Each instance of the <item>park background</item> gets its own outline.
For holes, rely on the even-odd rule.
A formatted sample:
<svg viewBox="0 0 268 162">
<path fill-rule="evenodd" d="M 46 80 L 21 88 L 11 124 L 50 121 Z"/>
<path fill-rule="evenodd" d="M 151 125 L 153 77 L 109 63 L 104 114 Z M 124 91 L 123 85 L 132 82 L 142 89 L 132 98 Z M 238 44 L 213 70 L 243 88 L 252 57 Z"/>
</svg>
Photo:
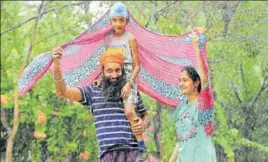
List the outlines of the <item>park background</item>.
<svg viewBox="0 0 268 162">
<path fill-rule="evenodd" d="M 22 69 L 27 65 L 40 53 L 51 50 L 61 44 L 72 40 L 102 16 L 112 5 L 114 1 L 1 1 L 1 137 L 0 146 L 1 161 L 29 161 L 38 162 L 42 161 L 49 162 L 86 161 L 97 162 L 98 149 L 92 117 L 86 109 L 76 103 L 70 105 L 63 99 L 56 96 L 52 75 L 47 72 L 27 95 L 21 98 L 16 92 L 16 82 Z M 264 1 L 125 1 L 124 3 L 137 21 L 154 32 L 166 35 L 180 35 L 190 31 L 194 27 L 206 27 L 206 31 L 208 60 L 215 98 L 215 131 L 213 135 L 213 140 L 215 144 L 218 162 L 268 162 L 268 43 L 268 2 Z M 148 111 L 150 124 L 144 135 L 145 140 L 153 159 L 164 162 L 168 161 L 176 142 L 175 126 L 172 120 L 173 109 L 160 104 L 145 94 L 141 94 Z"/>
</svg>

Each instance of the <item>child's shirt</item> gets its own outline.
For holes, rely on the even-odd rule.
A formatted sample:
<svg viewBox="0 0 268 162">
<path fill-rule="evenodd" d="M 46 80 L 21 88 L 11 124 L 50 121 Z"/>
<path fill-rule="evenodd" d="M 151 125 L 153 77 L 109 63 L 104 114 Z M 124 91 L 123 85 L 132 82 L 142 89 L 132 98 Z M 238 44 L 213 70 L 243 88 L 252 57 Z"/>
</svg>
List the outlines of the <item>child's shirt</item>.
<svg viewBox="0 0 268 162">
<path fill-rule="evenodd" d="M 113 51 L 122 53 L 124 57 L 124 68 L 127 80 L 128 78 L 129 80 L 131 76 L 134 68 L 133 64 L 133 60 L 131 52 L 131 47 L 130 49 L 129 41 L 131 34 L 130 32 L 126 31 L 124 31 L 124 32 L 121 36 L 117 37 L 114 36 L 114 33 L 109 34 L 106 41 L 106 50 L 111 50 Z"/>
</svg>

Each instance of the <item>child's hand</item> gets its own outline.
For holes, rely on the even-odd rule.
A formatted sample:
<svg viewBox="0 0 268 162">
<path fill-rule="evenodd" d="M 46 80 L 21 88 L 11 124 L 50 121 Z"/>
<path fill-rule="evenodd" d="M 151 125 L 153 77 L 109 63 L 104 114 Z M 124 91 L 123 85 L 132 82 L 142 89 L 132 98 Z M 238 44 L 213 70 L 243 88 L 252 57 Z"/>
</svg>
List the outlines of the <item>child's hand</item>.
<svg viewBox="0 0 268 162">
<path fill-rule="evenodd" d="M 100 79 L 95 80 L 93 81 L 93 85 L 99 87 L 100 85 L 100 81 L 101 83 Z"/>
<path fill-rule="evenodd" d="M 125 99 L 126 98 L 129 96 L 131 88 L 131 86 L 129 82 L 127 82 L 125 86 L 122 88 L 121 93 L 121 97 Z"/>
</svg>

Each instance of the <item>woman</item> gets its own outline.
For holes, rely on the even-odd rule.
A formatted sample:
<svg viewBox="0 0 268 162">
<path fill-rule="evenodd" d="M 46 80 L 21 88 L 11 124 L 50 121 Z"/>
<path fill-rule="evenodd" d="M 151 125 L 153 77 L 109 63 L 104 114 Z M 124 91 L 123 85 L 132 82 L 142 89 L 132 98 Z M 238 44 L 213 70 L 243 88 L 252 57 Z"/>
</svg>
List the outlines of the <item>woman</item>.
<svg viewBox="0 0 268 162">
<path fill-rule="evenodd" d="M 186 96 L 186 100 L 179 104 L 176 109 L 174 113 L 174 118 L 176 122 L 176 129 L 178 140 L 178 142 L 175 147 L 172 155 L 169 162 L 216 162 L 216 155 L 214 146 L 212 141 L 211 134 L 206 131 L 203 122 L 200 118 L 198 106 L 202 101 L 203 97 L 200 97 L 203 91 L 208 85 L 208 78 L 205 72 L 204 65 L 201 58 L 199 49 L 198 44 L 198 39 L 197 35 L 192 32 L 193 36 L 192 42 L 197 59 L 199 69 L 200 73 L 198 73 L 193 67 L 189 66 L 183 68 L 180 73 L 179 82 L 179 87 L 182 93 Z"/>
</svg>

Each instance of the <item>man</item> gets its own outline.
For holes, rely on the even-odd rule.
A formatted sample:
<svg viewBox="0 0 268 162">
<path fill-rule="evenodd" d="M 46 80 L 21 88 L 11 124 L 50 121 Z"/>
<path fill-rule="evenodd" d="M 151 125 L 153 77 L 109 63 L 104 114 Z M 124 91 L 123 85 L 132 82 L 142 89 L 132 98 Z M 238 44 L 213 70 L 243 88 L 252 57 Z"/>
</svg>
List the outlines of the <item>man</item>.
<svg viewBox="0 0 268 162">
<path fill-rule="evenodd" d="M 123 56 L 115 53 L 106 54 L 102 54 L 100 61 L 102 68 L 103 83 L 99 87 L 90 85 L 81 87 L 66 87 L 60 68 L 60 61 L 62 54 L 62 49 L 59 47 L 52 51 L 52 55 L 54 62 L 54 79 L 57 95 L 68 99 L 77 101 L 86 107 L 90 109 L 93 115 L 96 129 L 96 134 L 99 147 L 99 162 L 138 162 L 145 161 L 147 157 L 144 154 L 143 150 L 138 149 L 137 141 L 134 135 L 141 135 L 147 123 L 147 116 L 146 109 L 143 104 L 140 95 L 136 107 L 136 108 L 142 119 L 138 117 L 135 119 L 137 123 L 131 126 L 125 115 L 123 102 L 121 96 L 121 89 L 124 85 L 126 81 L 123 75 L 123 63 L 124 59 Z"/>
</svg>

